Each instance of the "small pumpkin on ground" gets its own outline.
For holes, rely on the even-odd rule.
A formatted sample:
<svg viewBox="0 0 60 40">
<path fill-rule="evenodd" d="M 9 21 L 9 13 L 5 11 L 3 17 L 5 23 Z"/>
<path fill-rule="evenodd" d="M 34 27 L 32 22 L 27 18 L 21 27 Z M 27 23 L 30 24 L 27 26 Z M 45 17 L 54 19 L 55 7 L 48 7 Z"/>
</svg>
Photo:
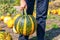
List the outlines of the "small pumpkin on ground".
<svg viewBox="0 0 60 40">
<path fill-rule="evenodd" d="M 0 19 L 2 22 L 4 20 L 4 16 L 1 16 Z"/>
<path fill-rule="evenodd" d="M 7 21 L 7 27 L 9 28 L 13 28 L 13 23 L 14 25 L 13 19 L 11 19 Z"/>
<path fill-rule="evenodd" d="M 60 7 L 59 9 L 57 9 L 58 14 L 60 17 Z"/>
<path fill-rule="evenodd" d="M 5 16 L 4 21 L 5 24 L 7 24 L 8 20 L 9 20 L 13 19 L 9 16 Z"/>
<path fill-rule="evenodd" d="M 6 32 L 4 31 L 6 30 L 0 30 L 0 40 L 12 40 L 12 38 L 10 34 Z"/>
<path fill-rule="evenodd" d="M 52 11 L 51 9 L 51 13 L 55 15 L 56 13 L 57 15 L 57 12 L 54 8 Z"/>
</svg>

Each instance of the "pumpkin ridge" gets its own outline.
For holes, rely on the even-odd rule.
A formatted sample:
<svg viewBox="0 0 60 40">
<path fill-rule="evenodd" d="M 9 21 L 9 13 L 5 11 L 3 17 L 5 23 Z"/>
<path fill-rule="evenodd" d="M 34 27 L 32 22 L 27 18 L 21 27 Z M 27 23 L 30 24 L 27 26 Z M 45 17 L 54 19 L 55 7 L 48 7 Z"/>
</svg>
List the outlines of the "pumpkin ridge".
<svg viewBox="0 0 60 40">
<path fill-rule="evenodd" d="M 27 32 L 26 35 L 31 35 L 29 33 L 31 32 L 31 28 L 32 26 L 31 21 L 29 17 L 30 16 L 26 16 L 27 23 L 26 21 L 27 25 L 26 27 L 28 27 L 25 29 L 29 31 L 25 31 Z"/>
<path fill-rule="evenodd" d="M 22 27 L 22 23 L 25 24 L 21 21 L 23 20 L 24 21 L 23 17 L 24 19 L 24 15 L 22 18 L 21 16 L 21 20 L 19 24 L 19 31 L 21 35 L 23 32 L 23 28 L 24 24 Z M 21 28 L 22 28 L 22 29 L 21 30 Z"/>
<path fill-rule="evenodd" d="M 16 30 L 17 32 L 16 25 L 17 27 L 17 23 L 20 18 L 20 15 L 16 20 L 14 24 Z"/>
<path fill-rule="evenodd" d="M 23 34 L 26 35 L 26 17 L 25 15 L 24 25 L 23 32 L 24 30 Z"/>
<path fill-rule="evenodd" d="M 30 14 L 31 19 L 32 18 L 34 25 L 34 30 L 38 29 L 37 28 L 36 19 L 32 16 Z"/>
<path fill-rule="evenodd" d="M 18 26 L 21 20 L 20 18 L 17 24 L 17 25 L 16 29 L 18 33 L 19 31 L 19 27 Z"/>
<path fill-rule="evenodd" d="M 31 33 L 29 34 L 32 34 L 34 30 L 34 24 L 32 19 L 29 15 L 29 17 L 32 23 Z"/>
</svg>

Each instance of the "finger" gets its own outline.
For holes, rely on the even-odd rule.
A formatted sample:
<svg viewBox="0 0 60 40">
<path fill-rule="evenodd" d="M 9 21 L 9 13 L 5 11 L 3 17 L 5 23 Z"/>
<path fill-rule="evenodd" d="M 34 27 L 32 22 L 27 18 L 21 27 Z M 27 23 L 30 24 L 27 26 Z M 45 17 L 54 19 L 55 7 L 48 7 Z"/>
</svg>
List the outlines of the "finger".
<svg viewBox="0 0 60 40">
<path fill-rule="evenodd" d="M 25 8 L 27 9 L 27 4 Z"/>
<path fill-rule="evenodd" d="M 20 6 L 20 10 L 23 10 L 25 7 L 26 6 Z"/>
<path fill-rule="evenodd" d="M 24 7 L 20 7 L 20 10 L 23 10 Z"/>
</svg>

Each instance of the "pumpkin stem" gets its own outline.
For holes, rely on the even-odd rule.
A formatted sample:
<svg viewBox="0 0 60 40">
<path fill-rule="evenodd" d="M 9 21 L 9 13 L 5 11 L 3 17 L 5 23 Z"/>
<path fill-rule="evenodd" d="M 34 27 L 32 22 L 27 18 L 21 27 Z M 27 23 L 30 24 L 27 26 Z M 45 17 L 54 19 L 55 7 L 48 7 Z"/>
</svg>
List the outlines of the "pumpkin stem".
<svg viewBox="0 0 60 40">
<path fill-rule="evenodd" d="M 26 10 L 25 8 L 23 11 L 24 16 L 25 15 L 27 15 Z"/>
</svg>

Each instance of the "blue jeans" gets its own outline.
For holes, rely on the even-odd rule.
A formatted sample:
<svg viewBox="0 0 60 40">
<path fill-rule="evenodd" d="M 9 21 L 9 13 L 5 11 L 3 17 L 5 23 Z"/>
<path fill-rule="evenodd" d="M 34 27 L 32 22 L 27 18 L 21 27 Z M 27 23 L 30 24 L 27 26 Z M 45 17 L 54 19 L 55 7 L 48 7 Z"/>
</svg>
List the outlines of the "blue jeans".
<svg viewBox="0 0 60 40">
<path fill-rule="evenodd" d="M 36 3 L 36 10 L 37 16 L 36 14 L 37 26 L 37 40 L 44 40 L 45 31 L 46 21 L 48 8 L 48 4 L 49 0 L 37 0 Z M 27 14 L 31 14 L 32 15 L 34 7 L 34 4 L 35 0 L 26 0 L 28 6 L 27 10 Z M 28 36 L 26 36 L 20 35 L 19 38 L 19 40 L 28 40 Z"/>
</svg>

